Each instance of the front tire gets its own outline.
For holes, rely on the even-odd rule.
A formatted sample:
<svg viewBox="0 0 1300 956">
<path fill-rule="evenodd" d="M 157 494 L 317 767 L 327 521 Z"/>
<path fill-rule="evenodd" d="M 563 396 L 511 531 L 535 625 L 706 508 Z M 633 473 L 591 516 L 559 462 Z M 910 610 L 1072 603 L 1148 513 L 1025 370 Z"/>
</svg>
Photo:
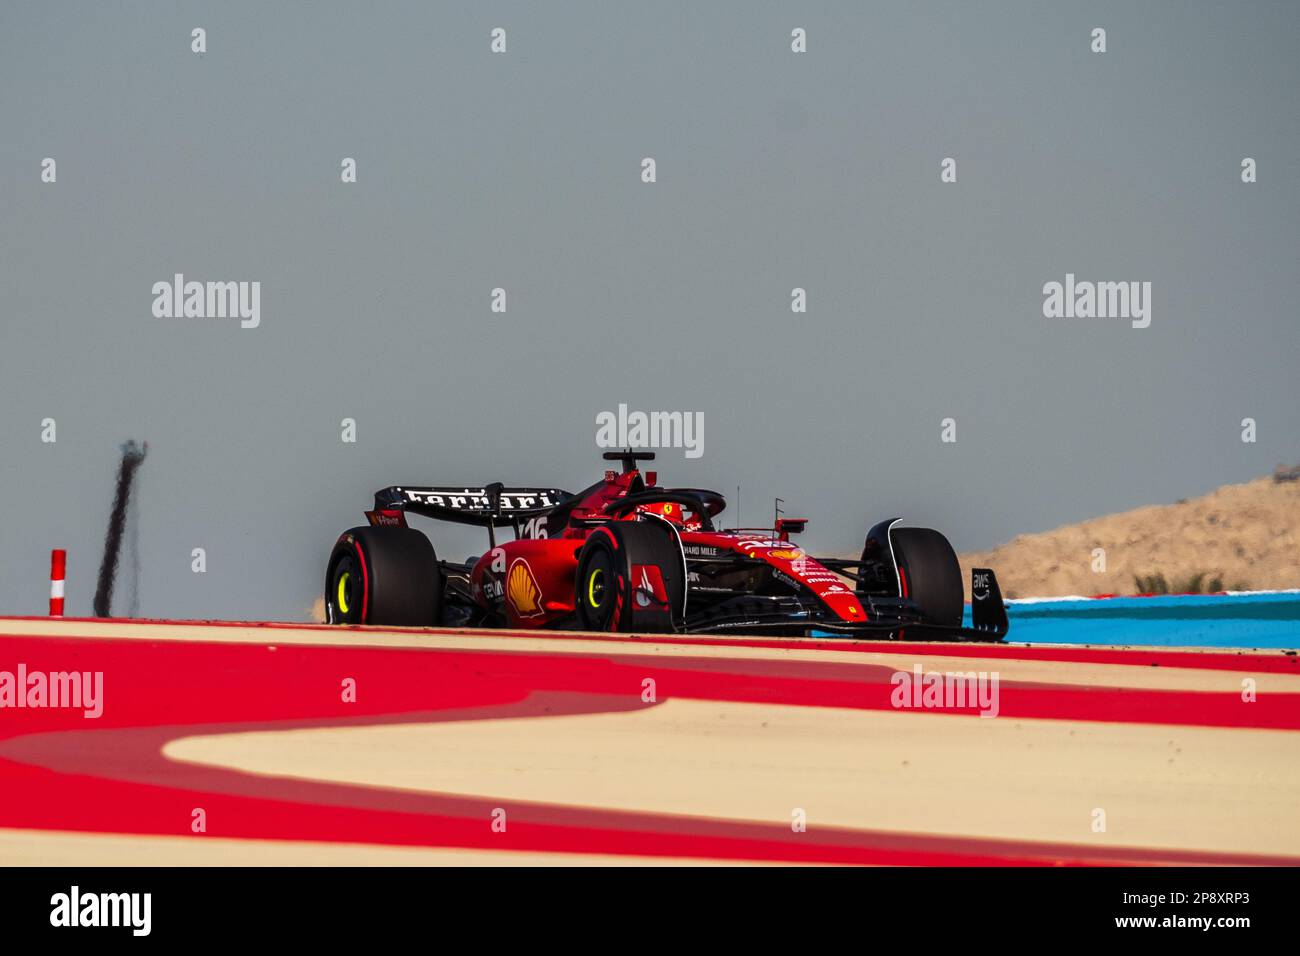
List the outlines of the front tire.
<svg viewBox="0 0 1300 956">
<path fill-rule="evenodd" d="M 955 552 L 946 538 L 938 531 L 926 528 L 898 528 L 891 533 L 904 595 L 919 605 L 929 623 L 957 627 L 961 625 L 964 611 L 964 596 L 960 565 Z"/>
<path fill-rule="evenodd" d="M 356 527 L 340 536 L 328 561 L 325 588 L 326 620 L 332 624 L 360 624 L 426 627 L 437 624 L 441 605 L 442 581 L 434 549 L 426 536 L 415 529 L 396 527 Z"/>
<path fill-rule="evenodd" d="M 575 579 L 575 605 L 580 626 L 585 630 L 647 633 L 672 633 L 681 616 L 686 590 L 686 578 L 684 560 L 674 530 L 655 521 L 615 521 L 596 529 L 588 538 L 580 554 Z"/>
</svg>

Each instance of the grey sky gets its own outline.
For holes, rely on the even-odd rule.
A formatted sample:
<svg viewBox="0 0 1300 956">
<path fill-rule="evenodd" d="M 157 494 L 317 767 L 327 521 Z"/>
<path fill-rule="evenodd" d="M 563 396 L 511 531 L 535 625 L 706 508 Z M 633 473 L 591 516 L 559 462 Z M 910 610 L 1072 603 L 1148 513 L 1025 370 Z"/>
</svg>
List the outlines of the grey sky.
<svg viewBox="0 0 1300 956">
<path fill-rule="evenodd" d="M 493 481 L 581 488 L 600 475 L 594 416 L 618 406 L 703 412 L 704 457 L 661 452 L 661 481 L 742 493 L 746 523 L 767 517 L 774 494 L 811 521 L 804 542 L 815 550 L 852 551 L 869 522 L 895 514 L 944 530 L 960 550 L 1126 507 L 1189 496 L 1299 458 L 1300 5 L 1292 3 L 900 3 L 6 4 L 0 8 L 0 442 L 0 612 L 44 613 L 50 547 L 69 549 L 69 614 L 88 614 L 120 441 L 147 438 L 152 451 L 139 476 L 140 612 L 149 616 L 301 618 L 318 592 L 329 547 L 384 484 Z M 1153 324 L 1044 319 L 1041 287 L 1070 271 L 1081 279 L 1151 281 Z M 262 323 L 153 318 L 151 285 L 178 272 L 193 280 L 260 280 Z M 474 530 L 434 527 L 438 553 L 456 559 L 483 549 Z M 339 183 L 343 156 L 358 159 L 359 183 Z M 508 30 L 509 53 L 488 52 L 493 26 Z M 809 53 L 789 52 L 793 27 L 808 29 Z M 1259 183 L 1240 183 L 1242 157 L 1258 160 Z M 958 419 L 958 443 L 939 443 L 943 417 Z M 1089 52 L 1089 31 L 1107 28 L 1108 53 Z M 488 311 L 494 286 L 508 289 L 508 313 Z M 790 313 L 794 286 L 808 289 L 809 313 Z M 939 162 L 957 159 L 958 183 L 940 184 Z M 341 418 L 358 420 L 357 444 L 339 441 Z M 189 52 L 193 27 L 208 30 L 208 53 Z M 1241 443 L 1240 420 L 1258 419 L 1258 443 Z M 658 183 L 640 183 L 643 156 L 657 159 Z M 207 574 L 190 572 L 191 548 L 207 549 Z M 40 443 L 42 418 L 57 419 L 58 443 Z M 58 183 L 40 183 L 45 156 L 57 159 Z"/>
</svg>

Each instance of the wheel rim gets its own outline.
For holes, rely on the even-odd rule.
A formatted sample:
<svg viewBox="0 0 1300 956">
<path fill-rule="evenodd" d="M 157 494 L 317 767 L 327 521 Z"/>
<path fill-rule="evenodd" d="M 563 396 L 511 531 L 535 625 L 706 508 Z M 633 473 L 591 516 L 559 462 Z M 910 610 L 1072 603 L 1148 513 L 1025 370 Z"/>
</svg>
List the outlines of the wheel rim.
<svg viewBox="0 0 1300 956">
<path fill-rule="evenodd" d="M 361 623 L 357 619 L 360 614 L 362 579 L 355 573 L 356 569 L 350 555 L 342 555 L 333 567 L 332 574 L 326 595 L 329 622 L 338 624 Z"/>
<path fill-rule="evenodd" d="M 580 572 L 579 583 L 579 602 L 584 626 L 590 629 L 602 631 L 609 629 L 616 613 L 618 581 L 614 571 L 614 555 L 598 547 L 589 557 Z"/>
<path fill-rule="evenodd" d="M 588 583 L 588 603 L 594 609 L 598 609 L 603 606 L 606 591 L 605 586 L 605 577 L 603 568 L 597 567 L 590 572 Z"/>
<path fill-rule="evenodd" d="M 339 576 L 336 594 L 337 606 L 341 615 L 346 615 L 349 613 L 351 588 L 351 574 L 347 571 L 343 571 Z"/>
</svg>

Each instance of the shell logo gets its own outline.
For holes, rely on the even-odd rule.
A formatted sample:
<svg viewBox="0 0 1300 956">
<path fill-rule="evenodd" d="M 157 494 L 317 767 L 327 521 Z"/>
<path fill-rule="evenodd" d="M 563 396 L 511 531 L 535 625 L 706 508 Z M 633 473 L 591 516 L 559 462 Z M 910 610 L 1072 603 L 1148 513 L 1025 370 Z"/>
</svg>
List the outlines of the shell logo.
<svg viewBox="0 0 1300 956">
<path fill-rule="evenodd" d="M 541 592 L 526 561 L 518 558 L 512 565 L 507 576 L 506 587 L 507 598 L 520 618 L 529 618 L 538 616 L 543 613 L 541 606 Z"/>
<path fill-rule="evenodd" d="M 803 556 L 803 552 L 798 549 L 777 549 L 769 552 L 769 555 L 774 558 L 786 560 L 795 560 Z"/>
</svg>

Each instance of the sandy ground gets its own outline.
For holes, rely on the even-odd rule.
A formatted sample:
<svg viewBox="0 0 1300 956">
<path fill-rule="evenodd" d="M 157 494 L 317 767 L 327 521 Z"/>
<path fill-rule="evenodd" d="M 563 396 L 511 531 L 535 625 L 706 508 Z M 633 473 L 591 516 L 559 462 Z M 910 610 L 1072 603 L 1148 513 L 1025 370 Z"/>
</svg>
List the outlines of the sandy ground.
<svg viewBox="0 0 1300 956">
<path fill-rule="evenodd" d="M 642 711 L 550 717 L 530 721 L 482 720 L 461 727 L 444 723 L 196 736 L 169 742 L 162 751 L 169 759 L 220 766 L 256 774 L 498 798 L 505 804 L 523 801 L 769 823 L 789 821 L 796 807 L 806 812 L 809 825 L 1009 839 L 1225 851 L 1267 846 L 1272 853 L 1300 856 L 1300 823 L 1278 824 L 1292 815 L 1300 788 L 1300 734 L 1288 732 L 977 718 L 701 701 L 672 700 Z M 1106 832 L 1092 832 L 1093 810 L 1106 813 Z"/>
<path fill-rule="evenodd" d="M 498 651 L 586 656 L 650 655 L 662 658 L 711 658 L 729 661 L 788 661 L 847 664 L 909 670 L 918 662 L 926 671 L 997 672 L 1003 681 L 1137 689 L 1239 692 L 1243 675 L 1233 671 L 1151 667 L 1143 663 L 1063 663 L 1031 657 L 946 656 L 929 650 L 921 656 L 910 652 L 907 645 L 880 651 L 834 650 L 836 641 L 822 641 L 819 647 L 780 647 L 781 641 L 749 636 L 709 637 L 708 641 L 672 643 L 606 638 L 580 632 L 548 631 L 529 634 L 449 629 L 301 627 L 159 622 L 87 621 L 66 622 L 43 617 L 4 621 L 6 634 L 40 636 L 65 634 L 71 627 L 80 636 L 112 638 L 128 637 L 156 641 L 202 641 L 211 643 L 380 647 L 456 651 Z M 1300 693 L 1300 673 L 1251 673 L 1260 693 Z M 1191 654 L 1212 653 L 1217 649 L 1161 648 L 1162 651 Z"/>
<path fill-rule="evenodd" d="M 1275 716 L 1300 702 L 1300 674 L 1272 672 L 1273 657 L 1160 651 L 1162 666 L 1150 667 L 1151 651 L 1026 648 L 953 648 L 737 638 L 706 643 L 557 634 L 18 619 L 3 621 L 3 635 L 47 639 L 40 653 L 57 655 L 60 637 L 161 650 L 169 645 L 229 649 L 230 668 L 195 681 L 216 699 L 245 680 L 235 666 L 275 666 L 236 645 L 299 649 L 391 648 L 402 654 L 471 659 L 482 687 L 509 673 L 554 681 L 571 667 L 591 682 L 553 697 L 579 706 L 458 719 L 433 718 L 418 701 L 360 719 L 319 719 L 310 711 L 291 721 L 261 717 L 206 726 L 205 710 L 183 725 L 145 708 L 120 728 L 79 723 L 57 733 L 17 735 L 5 757 L 61 773 L 84 774 L 83 789 L 98 778 L 193 790 L 210 802 L 287 800 L 309 806 L 347 806 L 351 829 L 312 839 L 252 839 L 248 830 L 200 836 L 52 831 L 48 819 L 23 830 L 0 818 L 0 862 L 78 865 L 105 863 L 443 865 L 650 862 L 651 845 L 608 856 L 619 825 L 663 837 L 698 834 L 655 863 L 725 859 L 726 826 L 790 833 L 794 813 L 806 814 L 808 840 L 922 855 L 945 839 L 959 851 L 1005 858 L 1207 861 L 1215 853 L 1241 860 L 1300 860 L 1300 733 L 1292 720 L 1215 725 L 1225 703 L 1239 702 L 1243 677 L 1250 676 Z M 1004 706 L 1032 699 L 1051 703 L 1032 717 L 979 716 L 845 702 L 828 707 L 822 681 L 881 686 L 919 662 L 926 671 L 999 672 Z M 376 846 L 357 839 L 371 820 L 422 812 L 483 821 L 493 806 L 508 807 L 526 834 L 531 821 L 569 821 L 597 836 L 537 853 L 527 844 L 495 850 L 435 847 L 438 823 Z M 662 699 L 644 706 L 615 706 L 595 667 L 613 662 L 659 668 Z M 1162 708 L 1188 706 L 1187 692 L 1205 693 L 1191 719 L 1162 720 Z M 166 728 L 133 758 L 133 726 Z M 673 674 L 707 679 L 674 695 Z M 1075 700 L 1068 717 L 1056 709 L 1057 695 Z M 498 667 L 476 651 L 500 656 Z"/>
<path fill-rule="evenodd" d="M 547 866 L 575 865 L 598 866 L 635 866 L 720 865 L 715 861 L 687 858 L 517 852 L 505 850 L 379 846 L 371 844 L 353 844 L 158 836 L 6 829 L 0 827 L 0 862 L 6 866 L 119 866 L 123 865 L 172 866 Z"/>
<path fill-rule="evenodd" d="M 1243 484 L 1224 486 L 1204 496 L 1174 504 L 1145 507 L 1039 533 L 1022 535 L 992 550 L 961 555 L 962 567 L 983 566 L 995 568 L 1005 598 L 1136 593 L 1135 576 L 1162 573 L 1172 588 L 1194 574 L 1206 572 L 1206 578 L 1221 577 L 1225 590 L 1300 588 L 1300 482 L 1276 483 L 1269 477 Z M 1093 550 L 1105 549 L 1105 572 L 1093 572 Z"/>
</svg>

